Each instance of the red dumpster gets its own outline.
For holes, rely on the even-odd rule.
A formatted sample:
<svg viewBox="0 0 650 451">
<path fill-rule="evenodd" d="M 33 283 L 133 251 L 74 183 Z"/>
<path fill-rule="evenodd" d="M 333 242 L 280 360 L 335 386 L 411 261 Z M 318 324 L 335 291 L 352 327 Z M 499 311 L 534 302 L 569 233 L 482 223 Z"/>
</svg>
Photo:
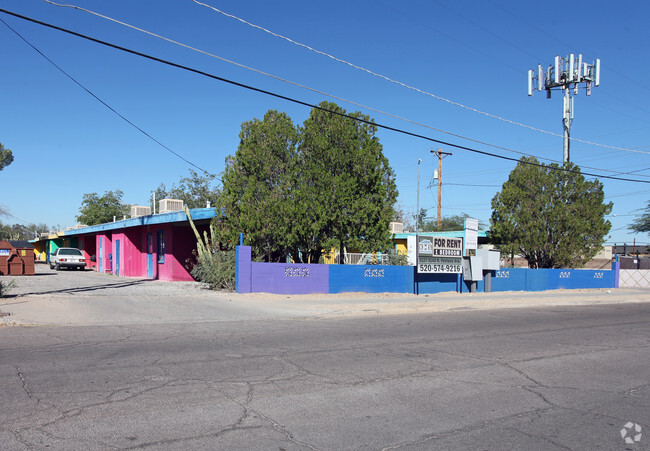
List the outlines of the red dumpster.
<svg viewBox="0 0 650 451">
<path fill-rule="evenodd" d="M 15 254 L 10 257 L 8 261 L 9 271 L 9 275 L 17 276 L 18 275 L 23 275 L 23 271 L 24 267 L 22 259 L 17 255 Z"/>
<path fill-rule="evenodd" d="M 0 241 L 0 275 L 8 275 L 9 272 L 8 261 L 12 253 L 13 246 L 12 248 L 11 244 L 7 241 Z"/>
<path fill-rule="evenodd" d="M 35 273 L 34 262 L 34 248 L 32 244 L 27 241 L 0 241 L 0 275 L 32 275 Z"/>
</svg>

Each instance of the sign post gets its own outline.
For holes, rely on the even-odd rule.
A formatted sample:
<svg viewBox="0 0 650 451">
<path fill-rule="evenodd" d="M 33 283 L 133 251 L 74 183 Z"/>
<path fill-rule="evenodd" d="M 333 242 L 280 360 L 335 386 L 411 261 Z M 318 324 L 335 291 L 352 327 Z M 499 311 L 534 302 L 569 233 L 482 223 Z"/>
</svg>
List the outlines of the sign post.
<svg viewBox="0 0 650 451">
<path fill-rule="evenodd" d="M 468 255 L 467 251 L 472 250 L 476 250 L 478 246 L 478 228 L 479 223 L 478 219 L 466 218 L 465 221 L 465 229 L 464 231 L 465 237 L 463 255 Z"/>
</svg>

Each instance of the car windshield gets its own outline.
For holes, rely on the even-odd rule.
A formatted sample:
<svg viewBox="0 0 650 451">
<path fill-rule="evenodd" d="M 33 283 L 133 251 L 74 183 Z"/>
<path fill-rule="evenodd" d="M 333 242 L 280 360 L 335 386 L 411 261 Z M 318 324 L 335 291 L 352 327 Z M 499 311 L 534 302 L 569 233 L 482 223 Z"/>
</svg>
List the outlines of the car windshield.
<svg viewBox="0 0 650 451">
<path fill-rule="evenodd" d="M 80 251 L 77 249 L 60 249 L 59 254 L 60 255 L 74 255 L 78 256 L 82 255 Z"/>
</svg>

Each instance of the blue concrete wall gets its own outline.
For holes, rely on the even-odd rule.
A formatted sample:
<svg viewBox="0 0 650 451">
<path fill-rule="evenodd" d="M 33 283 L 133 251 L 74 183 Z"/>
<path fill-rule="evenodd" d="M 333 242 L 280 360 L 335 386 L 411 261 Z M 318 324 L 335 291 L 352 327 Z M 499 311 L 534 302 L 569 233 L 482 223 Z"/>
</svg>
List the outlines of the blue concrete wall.
<svg viewBox="0 0 650 451">
<path fill-rule="evenodd" d="M 496 272 L 492 279 L 492 291 L 541 291 L 558 289 L 605 288 L 614 288 L 616 284 L 617 270 L 552 269 L 507 268 L 503 268 Z"/>
<path fill-rule="evenodd" d="M 416 273 L 415 275 L 417 283 L 418 294 L 428 294 L 453 291 L 457 293 L 460 289 L 460 274 L 422 274 Z"/>
<path fill-rule="evenodd" d="M 247 246 L 237 246 L 236 289 L 238 293 L 261 292 L 288 294 L 361 292 L 375 293 L 384 292 L 429 294 L 444 292 L 469 292 L 469 284 L 463 280 L 459 274 L 418 274 L 413 266 L 288 264 L 251 262 L 251 249 Z M 491 287 L 493 292 L 504 291 L 541 291 L 559 289 L 602 288 L 613 288 L 617 286 L 618 274 L 618 266 L 614 264 L 612 270 L 539 269 L 519 268 L 503 268 L 492 272 Z M 484 280 L 477 283 L 477 292 L 484 292 Z"/>
<path fill-rule="evenodd" d="M 414 274 L 414 267 L 408 266 L 366 265 L 329 265 L 329 293 L 356 292 L 378 293 L 383 292 L 413 293 L 414 287 L 413 272 Z"/>
</svg>

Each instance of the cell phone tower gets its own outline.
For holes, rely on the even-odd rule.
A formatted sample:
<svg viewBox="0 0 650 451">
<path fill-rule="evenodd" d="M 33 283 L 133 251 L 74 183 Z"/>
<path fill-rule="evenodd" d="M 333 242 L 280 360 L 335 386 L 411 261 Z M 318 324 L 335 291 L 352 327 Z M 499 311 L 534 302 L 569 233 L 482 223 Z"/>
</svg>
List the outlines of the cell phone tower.
<svg viewBox="0 0 650 451">
<path fill-rule="evenodd" d="M 540 63 L 538 64 L 537 73 L 532 69 L 528 71 L 528 95 L 532 96 L 536 88 L 541 92 L 544 88 L 547 92 L 547 98 L 551 98 L 551 90 L 556 89 L 563 90 L 563 116 L 564 146 L 563 159 L 564 163 L 570 162 L 570 130 L 573 118 L 574 100 L 571 94 L 572 89 L 574 96 L 578 94 L 581 82 L 585 84 L 587 96 L 591 95 L 591 88 L 599 86 L 600 82 L 600 59 L 596 59 L 591 65 L 583 61 L 583 55 L 579 54 L 577 58 L 571 53 L 566 59 L 556 55 L 553 63 L 544 71 Z"/>
</svg>

